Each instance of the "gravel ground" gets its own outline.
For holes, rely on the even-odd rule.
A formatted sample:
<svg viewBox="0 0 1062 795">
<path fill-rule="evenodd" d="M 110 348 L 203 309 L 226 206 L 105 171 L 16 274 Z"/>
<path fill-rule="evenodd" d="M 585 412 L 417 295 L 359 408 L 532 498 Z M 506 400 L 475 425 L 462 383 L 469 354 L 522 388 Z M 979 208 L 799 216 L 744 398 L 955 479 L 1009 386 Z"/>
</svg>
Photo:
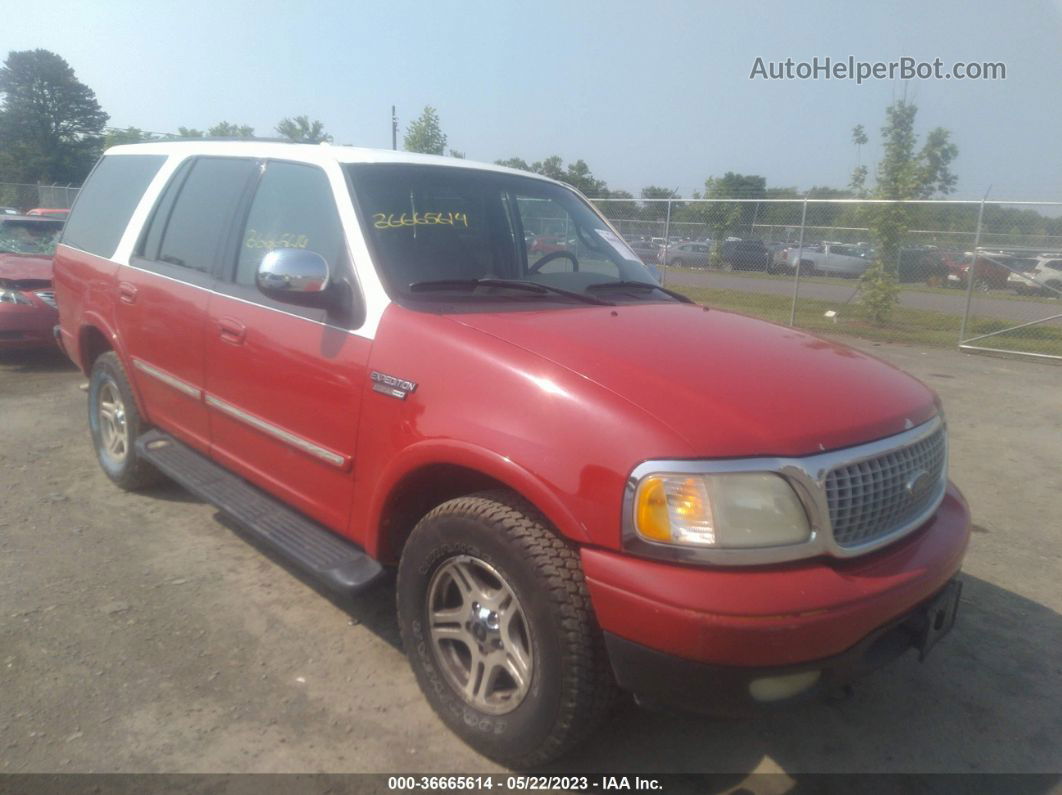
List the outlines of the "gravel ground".
<svg viewBox="0 0 1062 795">
<path fill-rule="evenodd" d="M 0 506 L 0 772 L 500 772 L 446 731 L 423 700 L 402 655 L 393 614 L 394 588 L 386 583 L 349 606 L 332 602 L 245 543 L 214 510 L 173 485 L 134 495 L 114 489 L 95 463 L 86 431 L 84 378 L 57 353 L 0 354 L 0 467 L 5 483 Z M 862 346 L 922 378 L 943 395 L 952 433 L 952 474 L 971 502 L 977 527 L 966 563 L 966 585 L 957 628 L 922 665 L 911 654 L 858 686 L 849 700 L 792 707 L 753 720 L 725 721 L 651 712 L 624 705 L 606 729 L 554 771 L 727 772 L 739 777 L 750 772 L 1057 772 L 1062 770 L 1062 537 L 1062 454 L 1061 369 L 1048 365 L 896 346 Z"/>
</svg>

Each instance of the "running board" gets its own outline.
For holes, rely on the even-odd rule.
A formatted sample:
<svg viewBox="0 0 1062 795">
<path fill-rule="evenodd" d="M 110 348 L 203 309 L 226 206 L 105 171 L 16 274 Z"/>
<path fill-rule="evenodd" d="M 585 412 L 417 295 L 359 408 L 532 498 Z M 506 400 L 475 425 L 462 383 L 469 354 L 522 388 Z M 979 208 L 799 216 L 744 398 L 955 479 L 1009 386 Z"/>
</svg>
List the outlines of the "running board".
<svg viewBox="0 0 1062 795">
<path fill-rule="evenodd" d="M 354 595 L 373 585 L 383 573 L 383 567 L 357 546 L 304 516 L 165 433 L 153 429 L 140 437 L 136 444 L 138 454 L 166 475 L 241 525 L 256 543 L 276 554 L 325 587 L 342 595 Z"/>
</svg>

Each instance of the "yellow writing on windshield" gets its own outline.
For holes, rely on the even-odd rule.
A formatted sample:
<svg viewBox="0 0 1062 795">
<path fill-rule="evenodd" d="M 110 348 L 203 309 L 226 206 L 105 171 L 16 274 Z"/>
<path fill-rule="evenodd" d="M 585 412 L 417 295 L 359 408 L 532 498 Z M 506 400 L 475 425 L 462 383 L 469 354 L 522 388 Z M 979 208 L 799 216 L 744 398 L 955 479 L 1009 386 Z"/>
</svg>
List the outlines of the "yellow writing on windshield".
<svg viewBox="0 0 1062 795">
<path fill-rule="evenodd" d="M 378 229 L 388 229 L 410 227 L 420 225 L 446 225 L 453 226 L 462 225 L 467 229 L 469 225 L 467 213 L 458 212 L 414 212 L 410 214 L 404 213 L 397 217 L 393 214 L 377 213 L 373 214 L 374 227 Z"/>
<path fill-rule="evenodd" d="M 254 248 L 271 250 L 279 248 L 295 248 L 304 249 L 308 247 L 309 239 L 307 235 L 294 233 L 284 233 L 269 237 L 252 228 L 248 230 L 244 244 L 245 248 Z"/>
</svg>

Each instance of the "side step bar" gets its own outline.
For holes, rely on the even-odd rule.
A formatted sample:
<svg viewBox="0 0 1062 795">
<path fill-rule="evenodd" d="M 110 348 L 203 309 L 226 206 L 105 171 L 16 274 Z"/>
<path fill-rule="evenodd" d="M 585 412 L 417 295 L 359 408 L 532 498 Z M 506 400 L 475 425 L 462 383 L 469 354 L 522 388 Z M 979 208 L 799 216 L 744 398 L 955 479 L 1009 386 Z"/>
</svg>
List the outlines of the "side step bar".
<svg viewBox="0 0 1062 795">
<path fill-rule="evenodd" d="M 370 587 L 383 573 L 383 567 L 357 546 L 304 516 L 165 433 L 153 429 L 140 437 L 136 444 L 138 453 L 162 472 L 200 498 L 212 504 L 247 530 L 252 540 L 288 561 L 309 577 L 341 595 L 354 595 Z"/>
</svg>

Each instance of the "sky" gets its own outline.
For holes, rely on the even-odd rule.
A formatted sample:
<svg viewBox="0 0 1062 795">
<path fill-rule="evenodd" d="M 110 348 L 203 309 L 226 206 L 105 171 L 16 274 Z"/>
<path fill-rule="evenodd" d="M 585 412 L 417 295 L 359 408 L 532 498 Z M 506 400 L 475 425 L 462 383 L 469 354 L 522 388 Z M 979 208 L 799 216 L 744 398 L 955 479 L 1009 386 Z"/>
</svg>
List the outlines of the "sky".
<svg viewBox="0 0 1062 795">
<path fill-rule="evenodd" d="M 958 147 L 956 197 L 1062 201 L 1062 101 L 1062 0 L 934 2 L 709 2 L 545 0 L 534 2 L 382 2 L 293 0 L 49 0 L 43 3 L 10 3 L 0 33 L 0 58 L 12 50 L 44 48 L 63 56 L 95 94 L 114 126 L 173 133 L 180 126 L 204 129 L 221 120 L 250 125 L 267 136 L 282 117 L 304 114 L 322 121 L 337 143 L 390 148 L 392 103 L 397 106 L 401 132 L 429 104 L 437 108 L 450 146 L 481 162 L 517 156 L 531 162 L 557 153 L 567 162 L 581 158 L 611 188 L 638 192 L 647 184 L 676 188 L 684 197 L 704 188 L 704 178 L 732 171 L 764 175 L 769 186 L 844 186 L 858 160 L 851 129 L 861 122 L 871 138 L 860 157 L 874 170 L 886 105 L 904 93 L 919 106 L 918 130 L 947 127 Z M 757 56 L 767 61 L 849 58 L 863 61 L 921 60 L 1003 62 L 1008 76 L 1000 81 L 912 80 L 750 80 Z"/>
</svg>

